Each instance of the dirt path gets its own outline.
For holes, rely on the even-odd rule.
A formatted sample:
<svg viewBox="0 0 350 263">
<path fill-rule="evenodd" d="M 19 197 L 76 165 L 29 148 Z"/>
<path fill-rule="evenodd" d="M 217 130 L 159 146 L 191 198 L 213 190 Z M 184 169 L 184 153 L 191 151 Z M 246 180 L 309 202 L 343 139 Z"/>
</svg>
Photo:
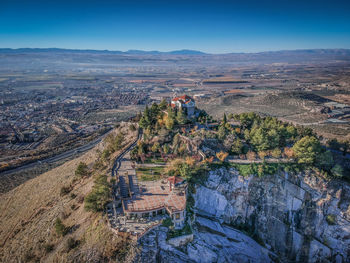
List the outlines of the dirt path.
<svg viewBox="0 0 350 263">
<path fill-rule="evenodd" d="M 261 163 L 293 163 L 294 161 L 290 159 L 272 159 L 258 160 L 254 160 L 236 159 L 228 159 L 228 162 L 233 163 L 240 164 L 244 164 Z"/>
</svg>

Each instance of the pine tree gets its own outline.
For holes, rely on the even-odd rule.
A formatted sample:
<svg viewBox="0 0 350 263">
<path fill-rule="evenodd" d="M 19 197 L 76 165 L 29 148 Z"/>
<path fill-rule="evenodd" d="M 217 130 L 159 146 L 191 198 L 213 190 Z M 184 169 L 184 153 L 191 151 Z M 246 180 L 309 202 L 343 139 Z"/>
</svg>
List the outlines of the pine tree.
<svg viewBox="0 0 350 263">
<path fill-rule="evenodd" d="M 315 161 L 317 156 L 320 154 L 321 150 L 321 146 L 319 141 L 316 137 L 312 136 L 305 136 L 295 143 L 295 144 L 292 148 L 297 158 L 299 163 L 313 164 Z"/>
<path fill-rule="evenodd" d="M 223 119 L 223 124 L 225 125 L 227 122 L 227 118 L 225 113 L 224 112 Z"/>
<path fill-rule="evenodd" d="M 187 120 L 186 116 L 182 110 L 178 110 L 176 118 L 176 121 L 180 124 L 185 124 Z"/>
<path fill-rule="evenodd" d="M 164 99 L 160 102 L 159 107 L 161 110 L 165 110 L 166 109 L 168 104 L 166 100 Z"/>
<path fill-rule="evenodd" d="M 140 127 L 144 129 L 148 128 L 151 124 L 150 117 L 150 111 L 147 105 L 144 112 L 144 113 L 140 119 L 139 124 Z"/>
</svg>

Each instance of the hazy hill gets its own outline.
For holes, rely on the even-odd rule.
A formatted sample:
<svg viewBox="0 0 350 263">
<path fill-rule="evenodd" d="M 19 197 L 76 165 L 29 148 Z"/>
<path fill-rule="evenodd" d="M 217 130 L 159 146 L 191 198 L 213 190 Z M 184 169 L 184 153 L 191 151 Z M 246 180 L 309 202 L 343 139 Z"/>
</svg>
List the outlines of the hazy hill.
<svg viewBox="0 0 350 263">
<path fill-rule="evenodd" d="M 0 69 L 4 71 L 13 70 L 39 71 L 46 70 L 53 70 L 51 71 L 79 69 L 91 67 L 108 69 L 109 67 L 113 68 L 117 66 L 133 65 L 162 66 L 173 66 L 174 64 L 188 66 L 192 68 L 195 66 L 202 67 L 203 65 L 220 66 L 236 66 L 251 64 L 294 63 L 309 63 L 350 62 L 350 49 L 323 49 L 305 50 L 275 51 L 255 53 L 207 54 L 199 51 L 189 50 L 182 50 L 166 52 L 154 51 L 131 50 L 124 52 L 120 51 L 98 50 L 78 50 L 53 48 L 35 49 L 30 48 L 12 49 L 4 48 L 0 50 Z"/>
<path fill-rule="evenodd" d="M 16 49 L 6 48 L 0 48 L 0 53 L 4 54 L 8 54 L 13 53 L 11 54 L 22 53 L 72 53 L 95 54 L 124 54 L 129 55 L 127 54 L 134 55 L 202 55 L 207 54 L 201 51 L 182 49 L 184 50 L 176 50 L 167 52 L 155 51 L 157 50 L 152 51 L 136 50 L 121 51 L 101 50 L 89 50 L 71 49 L 49 48 L 20 48 Z"/>
<path fill-rule="evenodd" d="M 331 56 L 348 57 L 350 56 L 350 49 L 310 49 L 290 50 L 272 51 L 244 53 L 242 52 L 234 53 L 212 54 L 199 51 L 186 49 L 170 51 L 166 52 L 154 50 L 153 51 L 137 50 L 120 51 L 106 50 L 90 50 L 72 49 L 50 48 L 20 48 L 16 49 L 8 48 L 0 48 L 0 54 L 24 54 L 29 53 L 33 54 L 38 53 L 66 54 L 66 53 L 83 54 L 109 54 L 132 55 L 139 55 L 137 56 L 147 55 L 205 55 L 205 57 L 226 57 L 240 59 L 264 58 L 268 58 L 275 57 L 273 58 L 294 56 L 301 57 L 310 57 L 314 56 L 325 57 Z"/>
</svg>

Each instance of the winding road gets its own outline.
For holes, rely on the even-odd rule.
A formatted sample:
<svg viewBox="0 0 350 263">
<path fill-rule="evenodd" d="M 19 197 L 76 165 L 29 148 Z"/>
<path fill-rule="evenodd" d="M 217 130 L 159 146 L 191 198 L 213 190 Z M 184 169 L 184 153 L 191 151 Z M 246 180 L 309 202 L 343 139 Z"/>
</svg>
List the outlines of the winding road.
<svg viewBox="0 0 350 263">
<path fill-rule="evenodd" d="M 8 170 L 1 172 L 0 173 L 0 177 L 6 175 L 8 175 L 21 171 L 31 168 L 35 167 L 35 166 L 47 163 L 47 164 L 54 163 L 61 160 L 71 157 L 77 154 L 85 152 L 91 149 L 99 143 L 110 131 L 109 131 L 92 141 L 86 144 L 70 150 L 64 152 L 54 156 L 41 160 L 40 160 L 23 165 L 19 167 Z"/>
</svg>

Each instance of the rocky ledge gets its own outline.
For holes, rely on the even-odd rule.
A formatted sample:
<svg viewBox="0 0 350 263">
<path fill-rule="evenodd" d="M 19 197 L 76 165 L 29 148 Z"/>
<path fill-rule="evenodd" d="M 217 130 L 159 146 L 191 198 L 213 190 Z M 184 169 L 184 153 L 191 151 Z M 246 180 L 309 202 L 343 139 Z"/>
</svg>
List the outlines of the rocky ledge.
<svg viewBox="0 0 350 263">
<path fill-rule="evenodd" d="M 342 181 L 328 180 L 314 175 L 310 172 L 296 175 L 284 173 L 261 177 L 254 176 L 246 177 L 240 176 L 238 172 L 233 169 L 227 170 L 223 168 L 210 172 L 206 185 L 198 187 L 195 196 L 197 213 L 213 217 L 220 221 L 248 231 L 262 241 L 267 248 L 276 253 L 282 262 L 350 262 L 350 186 Z"/>
<path fill-rule="evenodd" d="M 222 226 L 219 222 L 198 216 L 196 219 L 194 227 L 194 237 L 193 241 L 182 246 L 176 247 L 169 244 L 166 239 L 168 229 L 164 227 L 160 227 L 147 235 L 140 240 L 141 252 L 136 260 L 138 262 L 227 262 L 235 262 L 239 263 L 252 262 L 272 262 L 277 257 L 268 250 L 260 245 L 251 238 L 243 233 L 228 226 Z"/>
<path fill-rule="evenodd" d="M 348 184 L 340 181 L 330 181 L 316 176 L 311 173 L 295 174 L 284 173 L 261 177 L 254 176 L 243 177 L 234 169 L 229 170 L 222 168 L 210 172 L 207 182 L 203 185 L 196 187 L 195 200 L 195 222 L 193 226 L 193 241 L 178 247 L 171 245 L 166 241 L 168 228 L 160 227 L 151 232 L 140 240 L 140 253 L 135 261 L 142 262 L 340 262 L 350 262 L 350 188 Z"/>
</svg>

